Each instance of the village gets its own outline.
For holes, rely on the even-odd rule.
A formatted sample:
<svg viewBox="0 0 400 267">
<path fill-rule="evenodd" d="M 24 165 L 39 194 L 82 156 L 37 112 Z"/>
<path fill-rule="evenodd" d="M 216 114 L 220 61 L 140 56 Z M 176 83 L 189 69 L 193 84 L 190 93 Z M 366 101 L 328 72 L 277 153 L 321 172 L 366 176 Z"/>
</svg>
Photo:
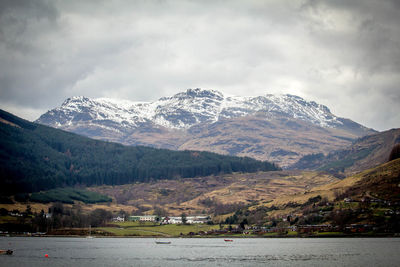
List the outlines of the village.
<svg viewBox="0 0 400 267">
<path fill-rule="evenodd" d="M 133 215 L 128 217 L 127 216 L 127 221 L 136 222 L 154 222 L 162 224 L 193 224 L 206 223 L 210 221 L 211 217 L 208 215 L 204 215 L 184 216 L 186 215 L 180 216 L 168 216 L 146 215 Z M 112 218 L 113 223 L 114 222 L 123 222 L 125 221 L 125 217 L 121 216 L 117 216 Z"/>
</svg>

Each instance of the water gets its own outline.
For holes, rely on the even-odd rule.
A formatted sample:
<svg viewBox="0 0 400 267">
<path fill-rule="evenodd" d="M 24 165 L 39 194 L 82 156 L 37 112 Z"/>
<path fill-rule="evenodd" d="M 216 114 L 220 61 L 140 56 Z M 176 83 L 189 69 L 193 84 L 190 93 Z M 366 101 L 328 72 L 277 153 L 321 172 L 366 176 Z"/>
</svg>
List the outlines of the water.
<svg viewBox="0 0 400 267">
<path fill-rule="evenodd" d="M 307 239 L 294 238 L 282 239 L 234 239 L 234 242 L 226 242 L 222 239 L 212 238 L 155 239 L 151 238 L 51 238 L 29 237 L 0 237 L 0 249 L 10 249 L 15 250 L 13 256 L 0 255 L 0 266 L 152 266 L 400 266 L 400 238 L 329 238 Z M 170 245 L 154 243 L 156 240 L 163 241 L 171 241 Z"/>
</svg>

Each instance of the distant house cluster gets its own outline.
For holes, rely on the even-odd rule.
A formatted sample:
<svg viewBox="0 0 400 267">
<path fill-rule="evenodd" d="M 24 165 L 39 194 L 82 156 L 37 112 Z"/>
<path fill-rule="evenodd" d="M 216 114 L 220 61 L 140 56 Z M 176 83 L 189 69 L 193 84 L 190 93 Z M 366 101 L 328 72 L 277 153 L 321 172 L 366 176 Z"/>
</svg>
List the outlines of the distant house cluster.
<svg viewBox="0 0 400 267">
<path fill-rule="evenodd" d="M 129 216 L 128 220 L 130 221 L 149 222 L 158 222 L 162 224 L 183 224 L 182 217 L 176 216 L 169 216 L 161 217 L 154 215 L 132 215 L 134 216 Z M 210 216 L 208 215 L 195 215 L 193 216 L 187 216 L 185 222 L 189 224 L 204 223 L 206 223 L 211 220 Z"/>
</svg>

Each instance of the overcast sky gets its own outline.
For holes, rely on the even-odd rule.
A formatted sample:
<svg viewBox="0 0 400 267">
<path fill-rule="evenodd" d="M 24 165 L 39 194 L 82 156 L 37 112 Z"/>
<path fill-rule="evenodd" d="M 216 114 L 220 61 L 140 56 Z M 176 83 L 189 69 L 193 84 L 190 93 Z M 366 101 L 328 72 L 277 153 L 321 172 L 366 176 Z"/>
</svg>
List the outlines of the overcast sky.
<svg viewBox="0 0 400 267">
<path fill-rule="evenodd" d="M 124 1 L 112 0 L 97 1 L 36 1 L 0 0 L 0 108 L 32 121 L 48 110 L 58 106 L 68 97 L 79 95 L 95 98 L 100 97 L 122 98 L 137 101 L 151 101 L 191 88 L 213 89 L 233 95 L 263 95 L 269 93 L 291 93 L 328 106 L 335 115 L 348 118 L 374 129 L 383 130 L 400 127 L 400 1 L 375 0 L 293 1 L 242 0 L 238 1 L 199 0 L 195 1 L 160 0 Z"/>
</svg>

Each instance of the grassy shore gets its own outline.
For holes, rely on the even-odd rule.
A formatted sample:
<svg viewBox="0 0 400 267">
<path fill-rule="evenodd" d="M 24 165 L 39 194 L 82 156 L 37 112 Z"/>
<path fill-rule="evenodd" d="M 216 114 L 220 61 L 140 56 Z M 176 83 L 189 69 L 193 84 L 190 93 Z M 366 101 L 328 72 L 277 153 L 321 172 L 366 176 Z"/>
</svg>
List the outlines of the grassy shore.
<svg viewBox="0 0 400 267">
<path fill-rule="evenodd" d="M 221 237 L 252 238 L 257 237 L 272 238 L 276 237 L 281 238 L 312 237 L 370 237 L 397 236 L 394 234 L 387 234 L 370 232 L 364 233 L 323 232 L 299 233 L 295 231 L 281 232 L 255 233 L 250 232 L 246 234 L 228 232 L 219 234 L 215 233 L 209 234 L 204 233 L 220 229 L 220 225 L 209 225 L 203 224 L 181 225 L 177 224 L 163 225 L 159 225 L 149 222 L 145 223 L 133 222 L 122 222 L 106 227 L 94 228 L 95 234 L 107 236 L 124 237 Z M 228 224 L 221 227 L 227 228 Z"/>
<path fill-rule="evenodd" d="M 163 225 L 159 225 L 149 222 L 145 223 L 133 222 L 120 222 L 111 227 L 101 227 L 97 229 L 106 232 L 111 233 L 117 236 L 154 236 L 175 237 L 179 236 L 186 235 L 193 233 L 205 232 L 219 229 L 219 225 L 209 225 L 201 224 L 185 225 L 175 224 Z"/>
</svg>

